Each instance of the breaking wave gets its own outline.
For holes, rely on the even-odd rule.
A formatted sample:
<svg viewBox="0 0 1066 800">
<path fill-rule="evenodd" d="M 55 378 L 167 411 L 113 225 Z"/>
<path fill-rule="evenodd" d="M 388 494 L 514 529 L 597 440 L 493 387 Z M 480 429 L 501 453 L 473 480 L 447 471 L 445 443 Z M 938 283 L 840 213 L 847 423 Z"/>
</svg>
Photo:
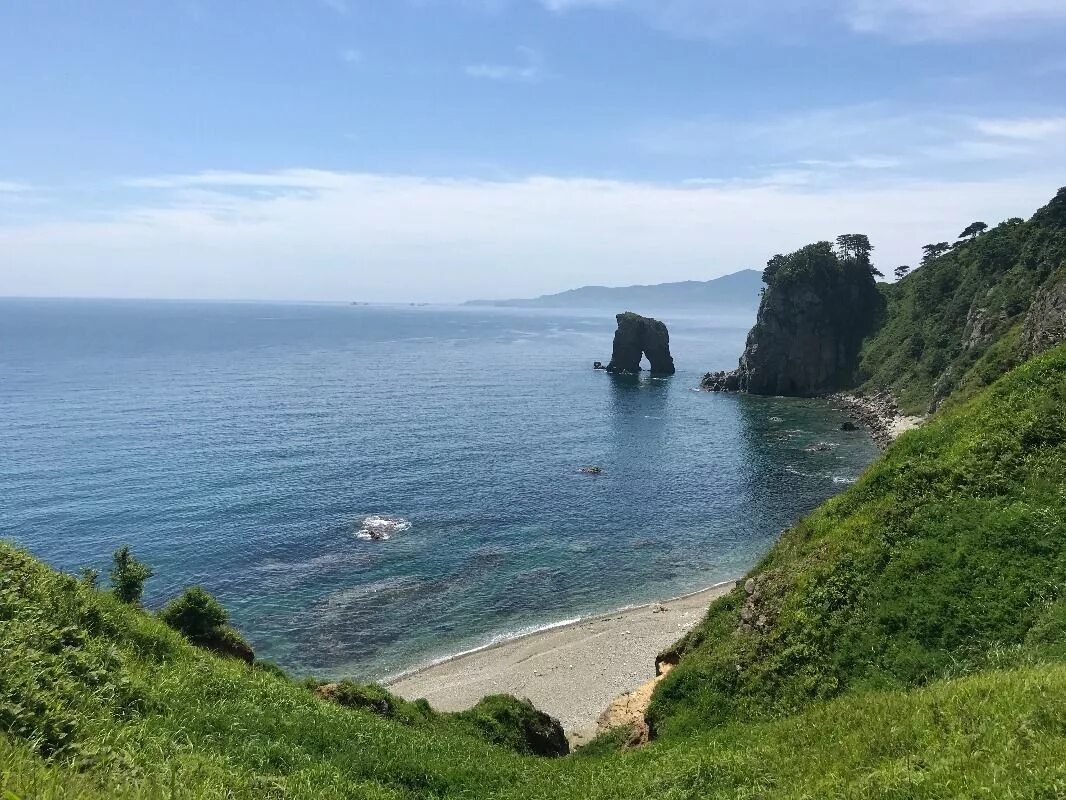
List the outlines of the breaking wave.
<svg viewBox="0 0 1066 800">
<path fill-rule="evenodd" d="M 355 534 L 358 539 L 381 541 L 390 539 L 395 534 L 402 533 L 410 529 L 411 523 L 403 517 L 386 515 L 369 515 L 361 521 L 359 531 Z"/>
</svg>

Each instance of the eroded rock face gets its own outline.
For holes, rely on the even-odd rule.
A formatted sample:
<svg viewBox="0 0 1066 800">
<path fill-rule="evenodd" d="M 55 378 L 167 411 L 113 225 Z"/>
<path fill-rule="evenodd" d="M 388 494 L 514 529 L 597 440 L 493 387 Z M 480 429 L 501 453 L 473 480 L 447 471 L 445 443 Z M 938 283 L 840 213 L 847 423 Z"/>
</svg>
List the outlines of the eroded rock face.
<svg viewBox="0 0 1066 800">
<path fill-rule="evenodd" d="M 1062 280 L 1046 284 L 1037 292 L 1023 325 L 1021 337 L 1023 355 L 1027 358 L 1045 351 L 1066 340 L 1066 276 Z"/>
<path fill-rule="evenodd" d="M 675 374 L 675 366 L 669 349 L 669 334 L 666 325 L 660 321 L 630 312 L 625 312 L 616 316 L 618 326 L 614 338 L 611 362 L 607 366 L 607 372 L 622 374 L 635 374 L 641 371 L 641 356 L 647 356 L 652 374 L 669 375 Z"/>
<path fill-rule="evenodd" d="M 838 258 L 828 242 L 807 246 L 788 257 L 775 257 L 770 266 L 776 266 L 764 292 L 756 323 L 749 333 L 738 369 L 732 372 L 707 373 L 701 387 L 714 391 L 742 391 L 763 395 L 812 396 L 832 392 L 851 383 L 856 369 L 862 340 L 878 323 L 884 304 L 867 263 Z"/>
</svg>

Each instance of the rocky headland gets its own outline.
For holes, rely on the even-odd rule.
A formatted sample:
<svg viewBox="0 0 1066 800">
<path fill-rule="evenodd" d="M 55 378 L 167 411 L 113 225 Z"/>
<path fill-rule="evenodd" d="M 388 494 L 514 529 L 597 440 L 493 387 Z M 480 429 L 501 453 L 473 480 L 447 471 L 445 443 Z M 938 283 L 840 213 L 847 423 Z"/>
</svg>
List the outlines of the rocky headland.
<svg viewBox="0 0 1066 800">
<path fill-rule="evenodd" d="M 741 391 L 762 395 L 817 396 L 844 388 L 852 384 L 863 339 L 875 327 L 883 311 L 884 301 L 876 286 L 865 238 L 854 234 L 835 250 L 830 242 L 815 243 L 787 256 L 779 255 L 770 260 L 763 277 L 766 284 L 755 325 L 750 331 L 737 370 L 706 374 L 701 387 L 713 391 Z"/>
</svg>

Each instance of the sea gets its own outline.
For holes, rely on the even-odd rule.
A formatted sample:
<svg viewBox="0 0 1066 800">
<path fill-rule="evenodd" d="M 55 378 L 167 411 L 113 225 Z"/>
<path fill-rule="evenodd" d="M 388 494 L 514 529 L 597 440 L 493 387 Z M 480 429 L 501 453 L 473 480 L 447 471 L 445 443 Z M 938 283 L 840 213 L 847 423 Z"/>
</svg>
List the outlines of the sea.
<svg viewBox="0 0 1066 800">
<path fill-rule="evenodd" d="M 143 603 L 155 610 L 187 586 L 200 585 L 218 597 L 258 654 L 295 674 L 375 680 L 516 635 L 614 609 L 678 595 L 742 575 L 766 552 L 782 529 L 855 481 L 877 453 L 867 433 L 841 431 L 842 415 L 820 400 L 750 397 L 696 391 L 703 372 L 734 367 L 753 315 L 657 314 L 669 325 L 677 375 L 618 377 L 592 370 L 593 360 L 609 361 L 614 324 L 612 311 L 333 304 L 4 299 L 0 301 L 0 535 L 66 572 L 94 567 L 106 576 L 112 551 L 125 543 L 154 570 Z"/>
</svg>

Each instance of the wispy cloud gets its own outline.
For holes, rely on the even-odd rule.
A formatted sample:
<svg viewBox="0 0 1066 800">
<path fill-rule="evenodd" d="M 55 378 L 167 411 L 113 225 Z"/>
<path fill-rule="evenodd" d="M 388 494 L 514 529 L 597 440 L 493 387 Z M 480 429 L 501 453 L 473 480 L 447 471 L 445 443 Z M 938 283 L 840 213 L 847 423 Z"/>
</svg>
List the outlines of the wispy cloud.
<svg viewBox="0 0 1066 800">
<path fill-rule="evenodd" d="M 1047 33 L 1045 26 L 1050 23 L 1066 23 L 1066 4 L 1060 0 L 793 0 L 750 0 L 744 3 L 722 3 L 699 0 L 536 0 L 545 8 L 558 14 L 585 9 L 616 10 L 641 16 L 657 27 L 682 36 L 715 38 L 742 29 L 791 37 L 820 25 L 837 24 L 858 32 L 909 40 L 984 38 Z"/>
<path fill-rule="evenodd" d="M 938 241 L 973 219 L 996 220 L 1027 213 L 1050 198 L 1057 186 L 1047 175 L 964 182 L 913 180 L 881 185 L 819 187 L 786 170 L 762 180 L 663 184 L 538 176 L 512 180 L 447 179 L 289 169 L 262 173 L 215 171 L 135 179 L 126 184 L 147 190 L 141 200 L 86 219 L 58 216 L 27 222 L 0 221 L 0 249 L 8 266 L 0 274 L 0 294 L 66 294 L 192 297 L 275 297 L 315 299 L 459 300 L 477 295 L 522 296 L 589 283 L 619 284 L 707 277 L 764 263 L 769 256 L 852 229 L 869 233 L 883 264 L 912 263 L 924 241 Z"/>
<path fill-rule="evenodd" d="M 981 119 L 976 122 L 976 127 L 980 132 L 989 136 L 1023 140 L 1036 142 L 1066 136 L 1066 116 L 1038 118 L 998 119 Z"/>
<path fill-rule="evenodd" d="M 904 39 L 996 38 L 1027 33 L 1046 33 L 1045 24 L 1066 22 L 1066 4 L 1059 0 L 845 0 L 841 10 L 844 17 L 855 30 L 883 34 Z"/>
<path fill-rule="evenodd" d="M 347 48 L 342 51 L 340 55 L 342 61 L 349 64 L 355 64 L 362 63 L 364 56 L 361 50 L 353 48 Z"/>
<path fill-rule="evenodd" d="M 1066 117 L 1057 115 L 1006 117 L 977 117 L 941 110 L 918 110 L 881 103 L 814 109 L 738 120 L 712 116 L 692 119 L 667 120 L 641 128 L 634 136 L 636 143 L 648 152 L 658 156 L 701 160 L 724 171 L 722 177 L 737 177 L 736 165 L 746 165 L 748 178 L 773 173 L 804 174 L 812 181 L 895 179 L 907 177 L 965 178 L 973 168 L 1000 168 L 1003 172 L 1066 170 Z"/>
<path fill-rule="evenodd" d="M 210 170 L 194 173 L 124 179 L 121 184 L 130 188 L 157 189 L 219 188 L 223 189 L 244 188 L 303 189 L 325 189 L 338 188 L 342 180 L 336 172 L 310 169 L 288 169 L 270 172 L 256 173 L 236 171 Z"/>
<path fill-rule="evenodd" d="M 32 187 L 23 183 L 7 181 L 0 181 L 0 193 L 23 193 L 32 191 Z"/>
<path fill-rule="evenodd" d="M 524 46 L 516 49 L 518 59 L 517 63 L 506 64 L 492 63 L 482 63 L 470 64 L 464 67 L 465 74 L 472 78 L 529 83 L 539 82 L 547 77 L 542 54 L 536 49 Z"/>
</svg>

